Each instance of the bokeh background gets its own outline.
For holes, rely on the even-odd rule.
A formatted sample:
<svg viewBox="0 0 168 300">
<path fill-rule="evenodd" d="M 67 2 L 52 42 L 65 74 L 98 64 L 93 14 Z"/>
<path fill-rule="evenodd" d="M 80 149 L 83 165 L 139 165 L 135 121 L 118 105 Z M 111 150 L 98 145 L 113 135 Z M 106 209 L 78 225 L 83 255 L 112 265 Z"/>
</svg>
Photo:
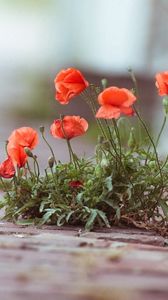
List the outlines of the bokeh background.
<svg viewBox="0 0 168 300">
<path fill-rule="evenodd" d="M 48 133 L 50 125 L 54 119 L 58 117 L 60 113 L 69 114 L 79 114 L 91 121 L 91 115 L 85 103 L 79 98 L 74 99 L 68 106 L 60 106 L 54 98 L 55 91 L 53 81 L 56 74 L 60 69 L 72 66 L 80 69 L 88 80 L 93 82 L 98 83 L 102 77 L 107 77 L 110 83 L 117 86 L 131 88 L 132 84 L 128 72 L 129 67 L 133 68 L 139 83 L 141 102 L 141 109 L 155 136 L 163 116 L 161 100 L 156 93 L 154 76 L 156 72 L 168 70 L 168 0 L 162 0 L 42 0 L 0 0 L 0 148 L 0 159 L 4 158 L 4 142 L 14 128 L 22 126 L 32 126 L 37 129 L 40 125 L 45 125 L 49 140 L 54 145 L 56 154 L 60 160 L 66 160 L 67 152 L 64 142 L 53 140 Z M 73 145 L 78 154 L 92 155 L 94 148 L 93 144 L 94 138 L 92 134 L 88 132 L 87 136 L 74 140 Z M 41 142 L 36 152 L 40 156 L 42 165 L 46 166 L 48 151 Z M 168 149 L 168 130 L 167 127 L 160 143 L 160 151 L 164 154 Z"/>
</svg>

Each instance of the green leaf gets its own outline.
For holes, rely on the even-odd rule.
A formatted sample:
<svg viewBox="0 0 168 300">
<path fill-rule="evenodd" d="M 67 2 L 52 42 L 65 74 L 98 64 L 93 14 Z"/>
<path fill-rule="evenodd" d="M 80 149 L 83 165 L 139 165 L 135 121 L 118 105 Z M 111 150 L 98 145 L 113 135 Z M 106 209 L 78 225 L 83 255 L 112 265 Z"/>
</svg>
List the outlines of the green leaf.
<svg viewBox="0 0 168 300">
<path fill-rule="evenodd" d="M 89 231 L 93 228 L 95 220 L 97 216 L 97 210 L 95 209 L 91 209 L 90 215 L 85 226 L 85 229 Z"/>
<path fill-rule="evenodd" d="M 14 216 L 19 214 L 24 211 L 24 210 L 33 206 L 34 205 L 32 201 L 31 201 L 27 203 L 17 210 L 14 214 Z"/>
<path fill-rule="evenodd" d="M 57 222 L 57 226 L 61 227 L 65 222 L 65 220 L 66 214 L 63 214 L 59 216 Z"/>
<path fill-rule="evenodd" d="M 19 225 L 34 225 L 34 223 L 35 219 L 26 219 L 24 220 L 25 219 L 16 221 L 16 224 Z"/>
<path fill-rule="evenodd" d="M 78 193 L 76 197 L 76 201 L 79 203 L 81 203 L 83 199 L 84 192 L 79 192 L 81 193 Z"/>
<path fill-rule="evenodd" d="M 42 225 L 46 223 L 47 223 L 47 222 L 50 218 L 56 211 L 56 209 L 48 209 L 47 211 L 43 216 L 41 222 L 40 220 L 40 225 Z"/>
<path fill-rule="evenodd" d="M 68 223 L 70 218 L 73 214 L 75 211 L 71 211 L 67 214 L 66 219 L 67 224 Z"/>
<path fill-rule="evenodd" d="M 50 203 L 50 200 L 49 202 L 47 197 L 46 199 L 41 202 L 39 210 L 40 213 L 43 212 L 44 209 L 46 204 Z"/>
<path fill-rule="evenodd" d="M 109 192 L 113 190 L 112 177 L 113 176 L 110 176 L 106 178 L 104 182 L 106 187 L 107 187 L 107 188 Z"/>
<path fill-rule="evenodd" d="M 110 228 L 111 227 L 109 223 L 108 219 L 106 215 L 103 211 L 99 210 L 97 210 L 97 213 L 99 216 L 103 221 L 106 226 L 106 227 Z"/>
<path fill-rule="evenodd" d="M 111 200 L 113 199 L 104 199 L 103 202 L 104 202 L 114 209 L 115 210 L 119 208 L 119 206 L 113 201 Z"/>
<path fill-rule="evenodd" d="M 127 192 L 128 197 L 128 201 L 131 199 L 132 195 L 132 188 L 130 187 L 128 187 Z"/>
<path fill-rule="evenodd" d="M 1 199 L 0 202 L 0 209 L 4 207 L 6 205 L 6 201 L 3 199 Z"/>
<path fill-rule="evenodd" d="M 116 216 L 119 221 L 121 217 L 121 211 L 119 206 L 116 210 Z"/>
<path fill-rule="evenodd" d="M 159 202 L 162 209 L 166 218 L 168 219 L 168 204 L 165 202 L 167 201 L 161 200 Z"/>
</svg>

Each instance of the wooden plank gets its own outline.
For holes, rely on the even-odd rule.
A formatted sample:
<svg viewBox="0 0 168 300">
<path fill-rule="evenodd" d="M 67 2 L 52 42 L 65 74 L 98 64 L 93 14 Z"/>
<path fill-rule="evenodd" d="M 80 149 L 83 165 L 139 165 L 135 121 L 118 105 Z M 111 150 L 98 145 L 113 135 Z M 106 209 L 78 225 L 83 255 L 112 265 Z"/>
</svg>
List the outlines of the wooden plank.
<svg viewBox="0 0 168 300">
<path fill-rule="evenodd" d="M 56 227 L 45 226 L 41 229 L 32 227 L 22 227 L 9 223 L 0 223 L 0 266 L 1 270 L 0 275 L 0 299 L 5 300 L 20 300 L 55 299 L 82 300 L 86 299 L 91 300 L 134 300 L 147 299 L 151 300 L 159 299 L 164 300 L 168 299 L 168 249 L 165 245 L 167 240 L 158 236 L 152 232 L 146 232 L 141 230 L 112 228 L 113 229 L 86 233 L 81 232 L 80 228 L 75 228 L 71 227 L 59 229 Z"/>
</svg>

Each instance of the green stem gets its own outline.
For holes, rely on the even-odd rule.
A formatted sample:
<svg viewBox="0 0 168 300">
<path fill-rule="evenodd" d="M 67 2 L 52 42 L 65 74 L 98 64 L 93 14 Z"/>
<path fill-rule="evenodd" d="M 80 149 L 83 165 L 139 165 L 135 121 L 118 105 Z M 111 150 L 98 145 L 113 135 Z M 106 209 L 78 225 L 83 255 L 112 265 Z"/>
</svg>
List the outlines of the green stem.
<svg viewBox="0 0 168 300">
<path fill-rule="evenodd" d="M 6 185 L 1 176 L 0 179 L 3 189 L 4 187 L 4 192 L 7 193 L 7 194 L 10 199 L 10 194 L 9 193 Z"/>
<path fill-rule="evenodd" d="M 134 86 L 135 94 L 135 95 L 137 99 L 137 101 L 140 101 L 139 91 L 137 81 L 134 73 L 132 69 L 129 69 L 128 72 L 129 72 Z M 142 139 L 142 134 L 141 129 L 140 122 L 138 122 L 138 130 L 139 140 L 141 143 Z M 139 102 L 138 104 L 138 109 L 140 112 Z"/>
<path fill-rule="evenodd" d="M 113 139 L 113 137 L 111 131 L 111 130 L 106 119 L 103 121 L 105 121 L 107 132 L 108 130 L 109 138 L 108 139 L 116 155 L 119 156 L 118 151 L 117 153 L 117 148 Z"/>
<path fill-rule="evenodd" d="M 34 175 L 30 168 L 28 161 L 26 162 L 27 168 L 27 169 L 29 172 L 31 178 L 34 179 Z"/>
<path fill-rule="evenodd" d="M 119 149 L 120 155 L 120 160 L 122 157 L 122 153 L 121 144 L 121 140 L 119 131 L 116 120 L 114 119 L 112 119 L 112 120 L 114 127 L 115 132 L 118 140 Z"/>
<path fill-rule="evenodd" d="M 70 143 L 68 139 L 66 139 L 67 144 L 70 158 L 70 162 L 72 163 L 73 159 L 72 151 Z"/>
<path fill-rule="evenodd" d="M 33 156 L 34 161 L 37 168 L 37 171 L 36 174 L 38 180 L 40 175 L 40 170 L 38 162 L 36 156 Z"/>
<path fill-rule="evenodd" d="M 158 135 L 156 142 L 156 149 L 159 143 L 160 138 L 164 129 L 167 119 L 167 116 L 165 116 L 163 120 L 162 126 Z"/>
<path fill-rule="evenodd" d="M 73 151 L 70 141 L 71 140 L 67 140 L 68 147 L 70 152 L 71 152 L 73 162 L 76 168 L 80 166 L 79 165 L 78 159 L 74 152 Z"/>
<path fill-rule="evenodd" d="M 114 143 L 111 131 L 108 125 L 108 123 L 106 123 L 107 127 L 109 131 L 109 133 L 111 138 L 110 139 L 112 147 L 115 152 L 116 156 L 115 155 L 116 164 L 118 160 L 119 164 L 123 170 L 123 171 L 127 178 L 127 175 L 129 180 L 129 181 L 133 189 L 134 192 L 134 186 L 132 180 L 131 180 L 129 175 L 123 164 L 121 157 L 118 153 L 116 147 L 115 143 Z M 107 122 L 107 120 L 104 121 Z M 141 202 L 141 199 L 140 200 Z"/>
<path fill-rule="evenodd" d="M 158 156 L 155 144 L 151 136 L 145 123 L 141 117 L 139 113 L 136 109 L 134 105 L 134 110 L 143 127 L 144 128 L 147 135 L 153 147 L 156 158 L 156 159 L 158 166 L 159 171 L 162 183 L 163 185 L 163 178 L 161 169 Z"/>
<path fill-rule="evenodd" d="M 147 150 L 145 162 L 145 166 L 146 164 L 147 166 L 148 158 L 150 151 L 151 145 L 149 145 Z"/>
<path fill-rule="evenodd" d="M 75 166 L 75 168 L 79 167 L 78 159 L 76 155 L 74 153 L 71 146 L 70 141 L 67 136 L 64 128 L 63 120 L 63 116 L 61 115 L 60 117 L 61 121 L 61 125 L 64 136 L 64 137 L 66 140 L 68 147 L 70 158 L 70 162 L 73 162 Z"/>
<path fill-rule="evenodd" d="M 88 91 L 86 91 L 82 93 L 83 95 L 83 97 L 86 102 L 90 108 L 96 121 L 98 127 L 103 137 L 105 137 L 106 140 L 107 138 L 107 136 L 102 124 L 101 125 L 101 121 L 97 118 L 95 116 L 97 109 L 95 104 L 94 97 L 92 100 L 92 98 Z"/>
<path fill-rule="evenodd" d="M 49 181 L 48 172 L 47 174 L 47 169 L 48 168 L 44 169 L 47 180 L 48 181 Z"/>
<path fill-rule="evenodd" d="M 156 145 L 155 143 L 157 149 L 160 139 L 160 138 L 164 129 L 167 119 L 167 116 L 165 116 L 163 120 L 163 121 L 160 131 L 156 140 Z M 148 157 L 151 146 L 152 145 L 149 145 L 147 151 L 147 157 L 146 155 L 145 166 L 147 163 Z"/>
<path fill-rule="evenodd" d="M 55 178 L 53 170 L 53 168 L 50 168 L 53 180 L 55 184 L 56 189 L 58 185 L 58 183 L 57 180 L 58 182 L 57 177 Z M 56 190 L 57 195 L 58 193 L 57 188 Z"/>
<path fill-rule="evenodd" d="M 55 155 L 52 148 L 45 137 L 44 132 L 41 133 L 43 139 L 47 145 L 51 152 L 55 162 L 56 165 L 57 163 L 57 159 L 56 161 Z"/>
</svg>

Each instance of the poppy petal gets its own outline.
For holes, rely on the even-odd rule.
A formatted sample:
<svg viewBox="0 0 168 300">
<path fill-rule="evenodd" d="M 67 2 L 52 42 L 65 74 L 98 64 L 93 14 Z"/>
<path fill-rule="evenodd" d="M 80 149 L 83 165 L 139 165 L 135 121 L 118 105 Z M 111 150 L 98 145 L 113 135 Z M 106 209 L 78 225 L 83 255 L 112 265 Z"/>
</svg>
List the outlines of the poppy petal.
<svg viewBox="0 0 168 300">
<path fill-rule="evenodd" d="M 164 72 L 160 73 L 157 73 L 156 76 L 156 82 L 155 84 L 158 90 L 159 95 L 161 96 L 168 95 L 168 72 Z"/>
<path fill-rule="evenodd" d="M 12 161 L 10 157 L 7 158 L 7 159 L 0 164 L 0 177 L 7 178 L 5 179 L 9 178 L 12 178 L 15 174 L 15 169 Z"/>
<path fill-rule="evenodd" d="M 132 107 L 120 107 L 121 113 L 122 113 L 128 116 L 133 116 L 135 113 Z"/>
<path fill-rule="evenodd" d="M 136 98 L 128 89 L 115 87 L 110 87 L 106 89 L 101 93 L 100 93 L 98 97 L 98 101 L 100 105 L 110 105 L 118 107 L 123 106 L 129 107 L 131 105 L 136 101 Z"/>
<path fill-rule="evenodd" d="M 25 163 L 26 165 L 27 160 L 27 156 L 24 150 L 24 148 L 15 143 L 15 144 L 11 142 L 9 142 L 7 146 L 7 151 L 9 156 L 10 156 L 14 166 L 18 166 L 19 168 L 24 167 Z"/>
<path fill-rule="evenodd" d="M 96 118 L 110 119 L 114 119 L 112 118 L 116 119 L 119 118 L 121 113 L 119 108 L 116 107 L 111 105 L 102 105 L 99 109 L 96 114 Z"/>
</svg>

